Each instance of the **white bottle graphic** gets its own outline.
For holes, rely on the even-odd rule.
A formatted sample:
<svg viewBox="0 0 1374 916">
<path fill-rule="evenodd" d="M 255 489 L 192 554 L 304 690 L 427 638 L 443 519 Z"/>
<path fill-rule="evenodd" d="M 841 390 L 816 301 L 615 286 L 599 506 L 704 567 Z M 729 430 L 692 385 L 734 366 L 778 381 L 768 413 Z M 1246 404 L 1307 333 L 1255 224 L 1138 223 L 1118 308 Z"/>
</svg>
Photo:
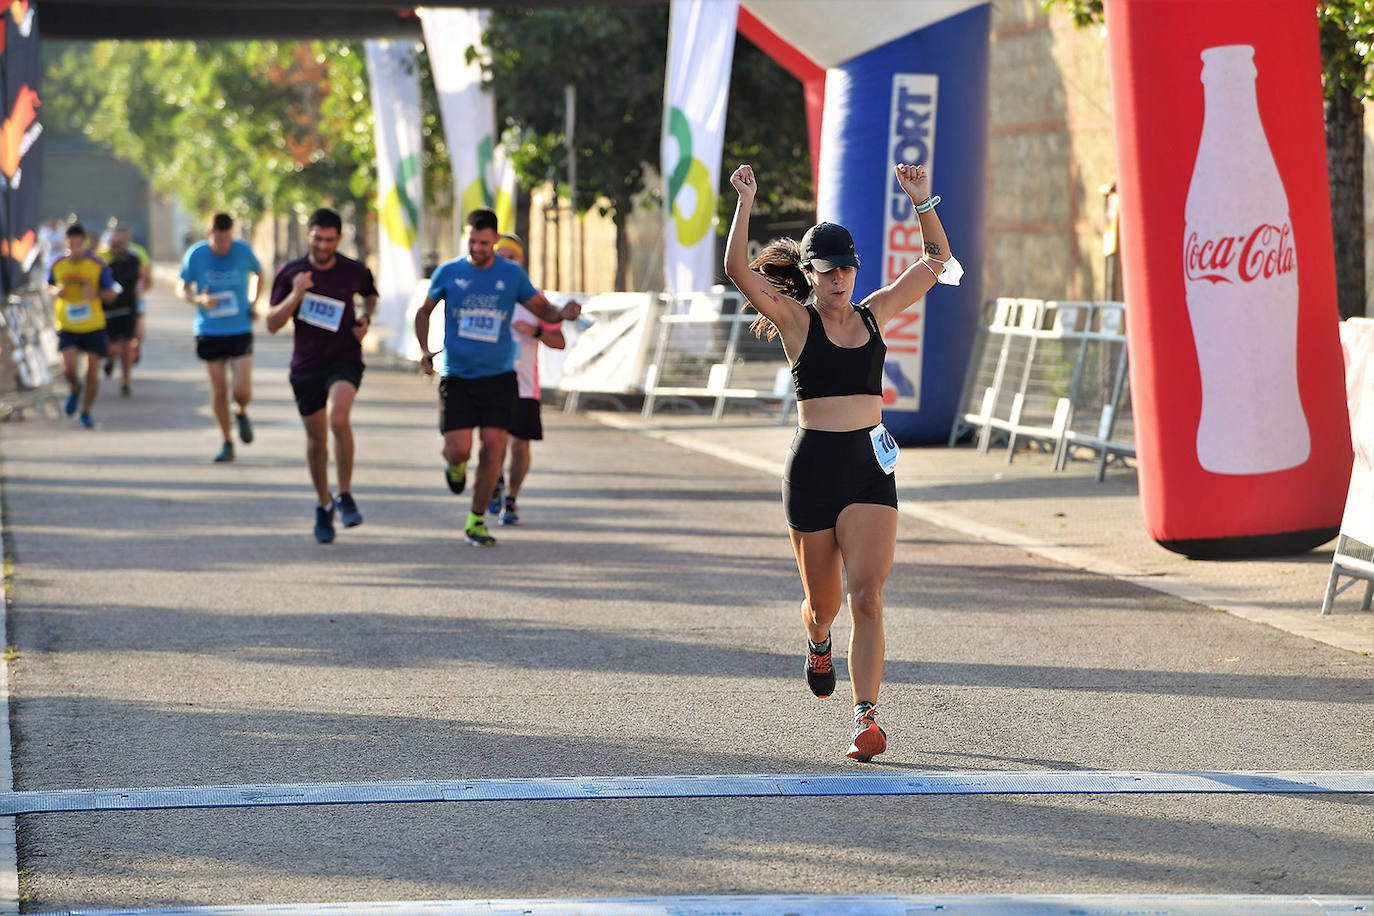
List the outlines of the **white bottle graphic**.
<svg viewBox="0 0 1374 916">
<path fill-rule="evenodd" d="M 1200 143 L 1185 206 L 1184 267 L 1186 296 L 1201 378 L 1201 412 L 1196 445 L 1201 467 L 1217 474 L 1260 474 L 1292 468 L 1308 460 L 1311 436 L 1298 389 L 1297 365 L 1298 271 L 1287 196 L 1259 116 L 1253 46 L 1231 44 L 1201 51 L 1205 109 Z"/>
</svg>

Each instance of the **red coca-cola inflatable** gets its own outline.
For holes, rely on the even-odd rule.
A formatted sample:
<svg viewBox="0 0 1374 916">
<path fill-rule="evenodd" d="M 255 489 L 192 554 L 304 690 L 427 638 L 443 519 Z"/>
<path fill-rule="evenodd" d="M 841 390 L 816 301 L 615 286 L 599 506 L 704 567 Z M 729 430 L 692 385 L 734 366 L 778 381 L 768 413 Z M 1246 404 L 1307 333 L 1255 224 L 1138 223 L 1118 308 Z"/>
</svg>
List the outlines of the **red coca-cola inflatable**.
<svg viewBox="0 0 1374 916">
<path fill-rule="evenodd" d="M 1317 546 L 1337 534 L 1352 460 L 1339 340 L 1315 5 L 1309 0 L 1106 0 L 1106 13 L 1120 201 L 1123 269 L 1140 496 L 1146 529 L 1161 545 L 1194 558 L 1236 558 L 1295 553 Z"/>
</svg>

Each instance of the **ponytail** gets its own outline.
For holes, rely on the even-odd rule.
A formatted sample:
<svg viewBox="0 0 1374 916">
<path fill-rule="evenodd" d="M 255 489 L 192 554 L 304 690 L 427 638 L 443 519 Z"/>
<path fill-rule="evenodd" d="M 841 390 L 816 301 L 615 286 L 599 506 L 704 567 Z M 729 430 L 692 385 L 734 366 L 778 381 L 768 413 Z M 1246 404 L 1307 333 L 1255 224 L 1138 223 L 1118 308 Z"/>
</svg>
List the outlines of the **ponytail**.
<svg viewBox="0 0 1374 916">
<path fill-rule="evenodd" d="M 801 258 L 799 242 L 789 238 L 779 238 L 769 243 L 749 265 L 751 269 L 761 274 L 775 289 L 799 302 L 804 302 L 811 296 L 811 286 L 800 266 Z M 777 336 L 778 330 L 766 317 L 760 315 L 749 327 L 756 337 L 765 337 L 770 341 Z"/>
</svg>

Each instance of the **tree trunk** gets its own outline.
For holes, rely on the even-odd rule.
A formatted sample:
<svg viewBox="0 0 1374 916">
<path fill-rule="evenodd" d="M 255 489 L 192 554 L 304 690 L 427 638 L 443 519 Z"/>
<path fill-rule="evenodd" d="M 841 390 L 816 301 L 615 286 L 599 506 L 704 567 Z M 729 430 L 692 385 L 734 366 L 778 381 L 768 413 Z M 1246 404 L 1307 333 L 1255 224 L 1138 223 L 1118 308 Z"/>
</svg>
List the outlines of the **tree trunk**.
<svg viewBox="0 0 1374 916">
<path fill-rule="evenodd" d="M 371 235 L 378 227 L 375 220 L 375 211 L 371 206 L 353 205 L 353 211 L 355 236 L 357 252 L 353 257 L 362 262 L 366 262 L 373 248 Z"/>
<path fill-rule="evenodd" d="M 530 192 L 523 187 L 518 187 L 515 202 L 515 233 L 528 244 L 531 237 L 530 226 L 531 218 L 532 196 Z M 527 260 L 529 256 L 527 251 Z"/>
<path fill-rule="evenodd" d="M 1343 87 L 1336 87 L 1337 97 L 1325 102 L 1325 115 L 1337 289 L 1337 303 L 1341 319 L 1365 315 L 1366 272 L 1365 267 L 1365 233 L 1363 163 L 1364 148 L 1363 107 L 1359 99 Z"/>
<path fill-rule="evenodd" d="M 628 275 L 630 259 L 629 243 L 621 212 L 617 209 L 614 221 L 616 236 L 616 257 L 615 280 L 615 291 L 619 292 L 628 291 Z"/>
</svg>

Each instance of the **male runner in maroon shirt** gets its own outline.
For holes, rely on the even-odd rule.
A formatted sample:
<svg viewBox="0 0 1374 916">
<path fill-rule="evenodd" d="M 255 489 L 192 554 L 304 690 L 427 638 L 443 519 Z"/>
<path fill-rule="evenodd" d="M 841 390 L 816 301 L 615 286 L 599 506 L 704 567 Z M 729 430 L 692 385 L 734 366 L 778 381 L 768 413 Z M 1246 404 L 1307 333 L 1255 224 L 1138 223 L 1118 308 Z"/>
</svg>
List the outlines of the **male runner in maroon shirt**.
<svg viewBox="0 0 1374 916">
<path fill-rule="evenodd" d="M 309 255 L 286 263 L 276 275 L 270 298 L 271 308 L 266 317 L 266 329 L 274 334 L 294 318 L 294 348 L 290 368 L 290 380 L 307 435 L 307 461 L 318 501 L 315 511 L 314 537 L 321 544 L 334 540 L 333 516 L 337 506 L 344 527 L 356 527 L 364 521 L 350 492 L 354 453 L 350 413 L 364 370 L 361 347 L 379 295 L 369 268 L 357 261 L 336 253 L 343 225 L 338 213 L 321 207 L 309 218 Z M 328 479 L 328 433 L 333 430 L 339 493 L 332 497 Z M 360 299 L 361 313 L 355 311 Z"/>
</svg>

